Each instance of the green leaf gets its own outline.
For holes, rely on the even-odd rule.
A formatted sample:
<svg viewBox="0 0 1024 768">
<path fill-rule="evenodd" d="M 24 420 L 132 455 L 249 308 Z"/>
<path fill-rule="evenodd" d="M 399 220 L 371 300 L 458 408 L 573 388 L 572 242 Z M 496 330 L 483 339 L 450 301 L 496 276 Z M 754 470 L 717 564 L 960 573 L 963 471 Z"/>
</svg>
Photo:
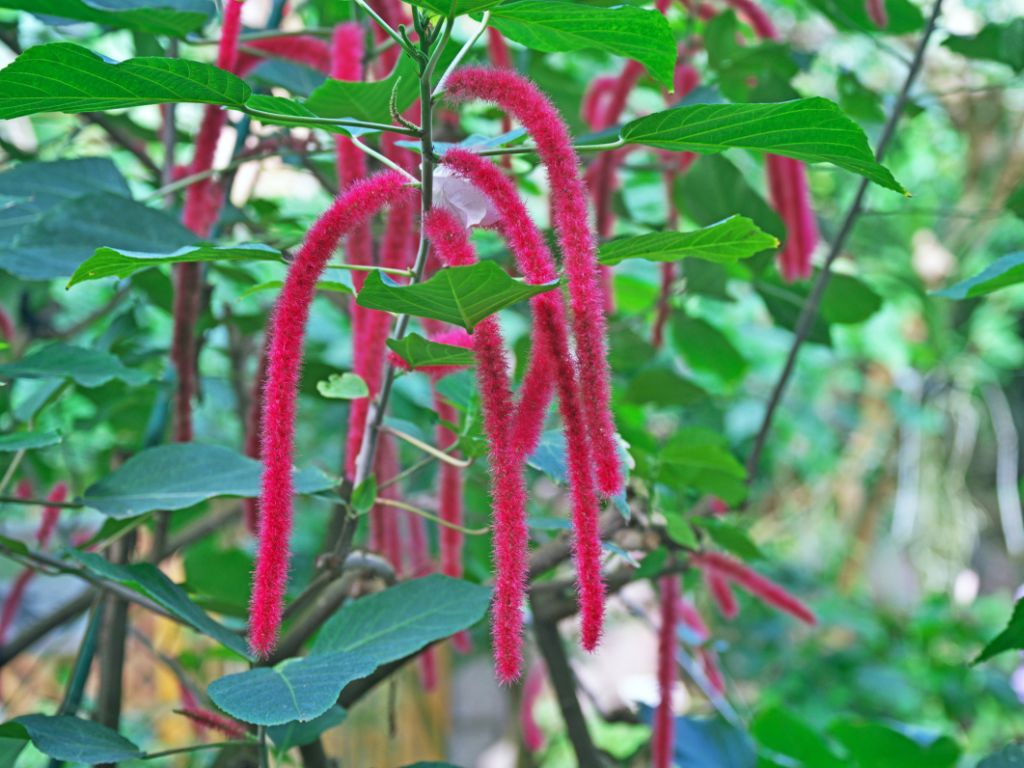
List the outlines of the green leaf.
<svg viewBox="0 0 1024 768">
<path fill-rule="evenodd" d="M 971 664 L 978 664 L 1006 651 L 1011 650 L 1024 650 L 1024 600 L 1018 600 L 1015 604 L 1011 617 L 1008 624 L 1001 633 L 988 643 Z"/>
<path fill-rule="evenodd" d="M 387 79 L 371 82 L 344 81 L 329 79 L 313 91 L 303 106 L 320 118 L 350 118 L 370 122 L 391 123 L 390 105 L 393 91 L 396 99 L 395 105 L 400 114 L 417 99 L 419 92 L 419 83 L 414 63 L 408 56 L 402 56 Z"/>
<path fill-rule="evenodd" d="M 879 95 L 862 84 L 854 72 L 842 71 L 836 80 L 840 106 L 847 114 L 856 119 L 871 123 L 884 123 L 886 116 Z"/>
<path fill-rule="evenodd" d="M 478 12 L 498 5 L 504 0 L 409 0 L 409 4 L 419 7 L 444 17 L 451 17 Z"/>
<path fill-rule="evenodd" d="M 1008 197 L 1006 203 L 1006 208 L 1020 219 L 1024 219 L 1024 184 L 1020 184 Z"/>
<path fill-rule="evenodd" d="M 14 721 L 0 724 L 0 765 L 15 766 L 19 755 L 29 743 L 29 736 L 25 728 Z"/>
<path fill-rule="evenodd" d="M 370 655 L 379 665 L 401 659 L 426 646 L 472 626 L 484 616 L 490 604 L 491 592 L 489 588 L 438 574 L 400 583 L 384 591 L 348 603 L 326 623 L 318 635 L 311 651 L 313 655 L 341 653 Z"/>
<path fill-rule="evenodd" d="M 181 443 L 154 447 L 135 454 L 119 468 L 86 490 L 83 500 L 86 505 L 110 517 L 121 518 L 133 517 L 150 511 L 184 509 L 211 498 L 223 496 L 259 497 L 262 471 L 261 463 L 225 447 L 195 443 Z M 309 469 L 293 475 L 297 493 L 317 493 L 332 488 L 335 482 L 317 470 Z"/>
<path fill-rule="evenodd" d="M 128 184 L 111 160 L 104 158 L 84 158 L 80 159 L 22 163 L 0 173 L 0 195 L 11 197 L 11 204 L 0 206 L 0 244 L 6 249 L 15 239 L 19 232 L 36 221 L 48 211 L 63 202 L 82 196 L 103 192 L 123 198 L 130 198 L 131 194 Z M 32 190 L 32 194 L 25 196 L 25 190 Z"/>
<path fill-rule="evenodd" d="M 568 487 L 569 483 L 565 437 L 562 430 L 548 430 L 543 433 L 537 446 L 527 459 L 527 463 L 535 469 L 542 472 L 561 486 Z M 630 519 L 631 512 L 624 490 L 611 499 L 625 519 Z M 627 472 L 626 461 L 622 461 L 623 473 Z M 627 458 L 620 448 L 622 458 Z"/>
<path fill-rule="evenodd" d="M 806 289 L 801 290 L 798 284 L 792 283 L 784 285 L 777 281 L 764 281 L 755 283 L 755 288 L 776 325 L 794 331 L 807 295 Z M 819 312 L 812 321 L 811 327 L 806 337 L 806 341 L 826 345 L 831 345 L 831 336 L 829 325 Z"/>
<path fill-rule="evenodd" d="M 260 283 L 253 286 L 240 293 L 236 300 L 240 301 L 260 293 L 279 289 L 283 287 L 284 281 L 280 280 L 273 280 Z M 351 295 L 355 294 L 353 287 L 345 282 L 333 281 L 318 281 L 315 288 L 320 291 L 343 293 Z"/>
<path fill-rule="evenodd" d="M 764 555 L 759 548 L 742 528 L 715 517 L 694 517 L 693 522 L 707 532 L 713 542 L 723 549 L 746 561 L 762 559 Z"/>
<path fill-rule="evenodd" d="M 184 560 L 187 588 L 197 602 L 216 612 L 241 617 L 246 617 L 251 590 L 251 576 L 254 564 L 252 555 L 238 548 L 224 548 L 212 536 L 185 549 Z M 108 518 L 112 524 L 118 522 Z M 135 521 L 141 518 L 130 518 Z"/>
<path fill-rule="evenodd" d="M 515 0 L 492 9 L 491 24 L 510 39 L 532 49 L 545 52 L 568 52 L 589 49 L 602 50 L 612 54 L 632 59 L 644 65 L 652 77 L 671 88 L 677 54 L 675 41 L 664 15 L 654 10 L 643 9 L 624 4 L 609 8 L 555 0 Z"/>
<path fill-rule="evenodd" d="M 95 253 L 77 268 L 66 287 L 70 288 L 78 283 L 110 277 L 125 278 L 139 270 L 162 264 L 170 264 L 188 262 L 222 262 L 262 260 L 281 261 L 281 251 L 259 244 L 242 244 L 234 246 L 204 245 L 183 247 L 168 253 L 151 253 L 131 251 L 110 247 L 98 248 Z"/>
<path fill-rule="evenodd" d="M 331 399 L 337 399 L 350 400 L 368 397 L 370 393 L 367 384 L 359 375 L 349 372 L 339 374 L 331 374 L 328 379 L 317 382 L 317 389 L 321 396 Z"/>
<path fill-rule="evenodd" d="M 961 750 L 954 740 L 946 736 L 940 736 L 927 742 L 913 738 L 884 724 L 875 722 L 839 722 L 829 727 L 830 734 L 844 746 L 856 765 L 874 768 L 905 768 L 910 765 L 916 768 L 952 768 L 957 765 Z"/>
<path fill-rule="evenodd" d="M 677 513 L 666 513 L 666 532 L 670 538 L 676 543 L 682 546 L 694 549 L 699 548 L 699 541 L 692 527 L 690 520 Z"/>
<path fill-rule="evenodd" d="M 284 752 L 295 747 L 300 747 L 313 742 L 326 731 L 341 724 L 345 719 L 347 715 L 346 711 L 339 706 L 335 705 L 319 716 L 306 723 L 295 721 L 268 728 L 267 733 L 277 749 Z"/>
<path fill-rule="evenodd" d="M 82 386 L 91 388 L 103 385 L 115 379 L 120 380 L 131 386 L 140 386 L 151 380 L 152 376 L 146 372 L 125 366 L 117 357 L 99 349 L 76 347 L 57 342 L 36 349 L 16 362 L 0 365 L 0 378 L 59 379 L 70 379 Z"/>
<path fill-rule="evenodd" d="M 17 432 L 0 436 L 0 453 L 36 449 L 51 446 L 61 442 L 61 435 L 55 430 L 35 432 Z"/>
<path fill-rule="evenodd" d="M 241 656 L 249 659 L 248 648 L 245 639 L 212 619 L 188 597 L 187 593 L 150 562 L 125 565 L 112 563 L 99 555 L 70 548 L 67 552 L 91 572 L 103 578 L 126 586 L 147 597 L 197 631 L 207 635 Z"/>
<path fill-rule="evenodd" d="M 899 35 L 910 33 L 922 29 L 924 25 L 924 18 L 919 8 L 909 0 L 885 0 L 889 24 L 884 30 L 880 30 L 869 18 L 864 0 L 809 0 L 810 3 L 826 16 L 841 30 Z"/>
<path fill-rule="evenodd" d="M 425 282 L 411 285 L 401 285 L 378 272 L 369 273 L 362 289 L 357 296 L 357 305 L 367 308 L 436 319 L 460 326 L 471 332 L 480 321 L 506 307 L 533 296 L 555 289 L 559 281 L 533 285 L 513 280 L 496 262 L 484 261 L 471 266 L 443 268 Z"/>
<path fill-rule="evenodd" d="M 409 333 L 400 340 L 388 339 L 387 346 L 413 369 L 425 366 L 472 366 L 474 362 L 473 351 L 467 348 L 430 341 L 416 333 Z"/>
<path fill-rule="evenodd" d="M 69 716 L 49 716 L 37 714 L 19 717 L 12 721 L 24 727 L 35 747 L 48 756 L 57 760 L 88 764 L 113 763 L 140 758 L 143 753 L 136 745 L 115 731 L 95 722 Z"/>
<path fill-rule="evenodd" d="M 998 752 L 991 755 L 985 758 L 978 764 L 977 768 L 1021 768 L 1024 764 L 1024 748 L 1016 744 L 1010 744 Z"/>
<path fill-rule="evenodd" d="M 354 509 L 360 513 L 367 513 L 372 508 L 377 497 L 377 485 L 375 475 L 370 474 L 353 491 L 351 502 Z"/>
<path fill-rule="evenodd" d="M 988 23 L 975 36 L 960 36 L 952 35 L 943 42 L 944 46 L 961 55 L 971 59 L 991 61 L 1007 65 L 1016 73 L 1024 72 L 1024 17 L 1019 17 L 1005 23 Z"/>
<path fill-rule="evenodd" d="M 246 112 L 265 124 L 298 127 L 316 127 L 334 133 L 345 135 L 357 135 L 366 131 L 361 129 L 345 128 L 325 122 L 302 103 L 284 97 L 261 94 L 253 94 L 246 103 Z"/>
<path fill-rule="evenodd" d="M 1003 288 L 1024 282 L 1024 251 L 1019 251 L 999 258 L 979 274 L 940 291 L 936 291 L 935 295 L 958 300 L 982 296 Z"/>
<path fill-rule="evenodd" d="M 714 154 L 732 147 L 786 156 L 809 162 L 827 162 L 861 175 L 882 187 L 905 193 L 904 189 L 886 168 L 875 161 L 863 131 L 831 101 L 816 97 L 771 104 L 702 104 L 679 107 L 637 119 L 623 126 L 621 136 L 625 142 L 678 151 L 689 151 Z"/>
<path fill-rule="evenodd" d="M 636 579 L 655 577 L 661 572 L 668 559 L 668 550 L 664 547 L 660 547 L 648 553 L 643 559 L 635 574 Z"/>
<path fill-rule="evenodd" d="M 334 707 L 342 690 L 348 683 L 371 674 L 379 664 L 369 653 L 324 653 L 286 660 L 273 667 L 259 667 L 240 673 L 225 676 L 212 682 L 208 688 L 211 700 L 222 710 L 233 717 L 244 722 L 268 726 L 278 726 L 295 722 L 304 723 L 316 719 Z"/>
<path fill-rule="evenodd" d="M 727 383 L 735 383 L 743 377 L 748 365 L 746 358 L 718 328 L 705 320 L 683 314 L 676 314 L 672 320 L 672 336 L 674 348 L 679 351 L 690 367 L 696 370 L 711 373 Z"/>
<path fill-rule="evenodd" d="M 0 0 L 0 7 L 26 11 L 34 14 L 95 23 L 100 25 L 137 31 L 157 35 L 183 37 L 188 33 L 195 31 L 205 23 L 213 11 L 212 5 L 204 0 L 6 0 Z"/>
<path fill-rule="evenodd" d="M 196 237 L 167 212 L 155 209 L 116 194 L 102 192 L 86 196 L 80 196 L 56 205 L 20 231 L 11 246 L 0 253 L 0 268 L 26 279 L 40 280 L 68 277 L 102 245 L 133 251 L 146 251 L 180 247 L 193 243 Z"/>
<path fill-rule="evenodd" d="M 685 407 L 693 405 L 706 399 L 708 395 L 700 386 L 682 377 L 671 368 L 659 365 L 646 368 L 634 376 L 630 381 L 625 394 L 626 401 L 639 404 L 650 403 L 660 407 Z"/>
<path fill-rule="evenodd" d="M 731 505 L 739 503 L 746 495 L 745 477 L 746 473 L 744 467 L 733 455 L 724 436 L 703 427 L 683 427 L 677 431 L 659 454 L 662 466 L 659 477 L 663 481 L 674 486 L 694 489 L 700 492 L 714 495 Z"/>
<path fill-rule="evenodd" d="M 785 227 L 778 215 L 758 193 L 748 183 L 737 167 L 725 157 L 718 155 L 700 156 L 687 173 L 678 177 L 675 185 L 674 198 L 681 212 L 700 226 L 709 226 L 734 214 L 739 214 L 752 220 L 761 229 L 778 238 L 785 236 Z"/>
<path fill-rule="evenodd" d="M 751 732 L 760 745 L 776 753 L 792 758 L 797 765 L 819 768 L 844 768 L 847 764 L 835 754 L 825 737 L 819 734 L 800 719 L 779 708 L 772 708 L 758 713 L 751 724 Z"/>
<path fill-rule="evenodd" d="M 208 64 L 176 58 L 148 57 L 133 58 L 118 64 L 109 63 L 95 53 L 73 43 L 52 43 L 31 47 L 0 72 L 0 119 L 50 112 L 76 113 L 107 110 L 152 104 L 185 102 L 215 104 L 241 109 L 252 92 L 244 81 L 225 71 Z"/>
<path fill-rule="evenodd" d="M 779 242 L 776 238 L 764 232 L 751 220 L 742 216 L 732 216 L 726 219 L 699 230 L 688 232 L 675 232 L 669 231 L 616 239 L 602 244 L 599 251 L 599 260 L 602 264 L 611 265 L 617 264 L 626 259 L 639 258 L 656 262 L 672 262 L 692 257 L 718 262 L 732 262 L 778 246 Z"/>
</svg>

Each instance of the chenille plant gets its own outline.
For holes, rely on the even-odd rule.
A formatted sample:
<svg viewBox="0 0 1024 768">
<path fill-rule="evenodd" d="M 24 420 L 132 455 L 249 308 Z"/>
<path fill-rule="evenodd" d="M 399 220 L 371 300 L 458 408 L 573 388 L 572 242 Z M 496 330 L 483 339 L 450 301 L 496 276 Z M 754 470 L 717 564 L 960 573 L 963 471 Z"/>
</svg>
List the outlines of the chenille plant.
<svg viewBox="0 0 1024 768">
<path fill-rule="evenodd" d="M 509 699 L 494 737 L 514 742 L 519 765 L 717 766 L 802 764 L 796 740 L 823 765 L 867 766 L 851 718 L 824 732 L 825 714 L 798 723 L 775 707 L 760 710 L 758 669 L 779 676 L 803 659 L 793 649 L 845 644 L 831 570 L 841 543 L 792 544 L 811 523 L 779 524 L 780 509 L 821 515 L 821 489 L 791 485 L 849 414 L 821 416 L 796 361 L 806 343 L 841 346 L 883 303 L 871 279 L 885 272 L 852 233 L 865 214 L 900 216 L 922 165 L 899 156 L 899 180 L 883 162 L 899 126 L 917 86 L 943 1 L 877 0 L 663 0 L 607 4 L 566 0 L 230 0 L 0 1 L 0 39 L 13 53 L 0 78 L 0 555 L 16 565 L 0 611 L 0 669 L 6 721 L 0 725 L 0 762 L 116 764 L 173 757 L 194 766 L 438 765 L 461 734 L 422 740 L 452 694 Z M 826 18 L 850 44 L 892 57 L 901 79 L 861 79 L 807 44 Z M 845 569 L 861 568 L 878 513 L 865 511 Z M 877 329 L 857 346 L 857 377 L 873 370 Z M 908 751 L 917 744 L 879 717 L 871 724 Z M 904 322 L 907 337 L 936 331 L 938 318 Z M 976 58 L 981 42 L 950 37 L 950 48 Z M 492 673 L 455 684 L 481 655 Z M 884 475 L 886 449 L 869 449 L 875 463 L 865 473 Z M 899 359 L 940 359 L 917 348 Z M 1018 56 L 989 54 L 1019 70 Z M 806 401 L 784 400 L 792 382 Z M 33 686 L 37 666 L 53 679 Z M 880 330 L 898 322 L 879 312 Z"/>
</svg>

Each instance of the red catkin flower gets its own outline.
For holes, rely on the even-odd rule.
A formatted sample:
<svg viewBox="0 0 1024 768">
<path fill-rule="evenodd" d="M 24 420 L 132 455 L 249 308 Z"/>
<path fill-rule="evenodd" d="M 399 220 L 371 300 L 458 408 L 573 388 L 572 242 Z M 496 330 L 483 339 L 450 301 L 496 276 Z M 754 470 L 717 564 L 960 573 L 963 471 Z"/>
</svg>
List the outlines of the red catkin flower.
<svg viewBox="0 0 1024 768">
<path fill-rule="evenodd" d="M 198 263 L 183 263 L 175 266 L 175 283 L 171 358 L 178 375 L 178 386 L 174 424 L 174 439 L 180 442 L 189 442 L 193 435 L 191 402 L 197 391 L 195 327 L 200 307 L 201 267 Z M 182 223 L 203 240 L 208 237 L 222 205 L 222 195 L 214 180 L 206 178 L 190 186 L 186 191 Z M 226 121 L 226 112 L 218 106 L 208 105 L 205 109 L 195 143 L 195 153 L 189 171 L 200 174 L 212 168 L 215 152 Z M 238 39 L 241 27 L 241 0 L 226 0 L 217 63 L 221 69 L 232 71 L 237 63 Z"/>
<path fill-rule="evenodd" d="M 267 370 L 269 344 L 269 338 L 266 338 L 261 352 L 252 389 L 246 421 L 244 448 L 245 455 L 258 460 L 261 456 L 261 441 L 263 408 L 263 395 Z M 244 518 L 247 530 L 254 535 L 258 535 L 259 525 L 259 505 L 258 498 L 248 498 L 243 500 L 243 506 Z"/>
<path fill-rule="evenodd" d="M 493 610 L 492 633 L 497 677 L 501 683 L 513 683 L 521 675 L 523 618 L 522 607 L 526 592 L 528 532 L 526 521 L 526 494 L 522 462 L 509 448 L 508 437 L 512 429 L 512 397 L 508 377 L 508 364 L 498 323 L 492 315 L 479 323 L 474 330 L 474 354 L 476 361 L 476 375 L 481 397 L 485 429 L 488 437 L 493 511 L 493 550 L 496 577 Z M 424 222 L 425 231 L 443 262 L 449 266 L 465 266 L 476 262 L 476 255 L 461 223 L 445 209 L 434 209 Z"/>
<path fill-rule="evenodd" d="M 61 506 L 46 506 L 36 536 L 38 545 L 43 549 L 47 546 L 56 528 L 61 511 Z M 46 500 L 55 504 L 61 504 L 66 501 L 68 490 L 67 484 L 63 482 L 58 482 L 53 487 L 48 495 Z"/>
<path fill-rule="evenodd" d="M 816 625 L 817 621 L 812 611 L 803 603 L 780 585 L 768 579 L 739 561 L 720 553 L 709 552 L 692 556 L 694 564 L 706 572 L 711 572 L 736 584 L 765 603 L 785 612 L 810 625 Z"/>
<path fill-rule="evenodd" d="M 536 447 L 550 395 L 537 382 L 554 380 L 566 436 L 567 456 L 582 625 L 582 641 L 584 649 L 593 650 L 599 641 L 604 616 L 604 586 L 601 574 L 601 543 L 597 520 L 599 509 L 591 462 L 591 445 L 584 416 L 583 391 L 573 365 L 563 304 L 558 294 L 550 291 L 530 300 L 536 327 L 530 365 L 525 378 L 514 428 L 510 437 L 512 448 L 518 457 L 524 457 Z M 528 283 L 540 283 L 552 280 L 557 274 L 551 255 L 526 210 L 512 182 L 491 163 L 470 152 L 452 149 L 444 156 L 443 162 L 471 182 L 490 199 L 498 213 L 501 229 Z"/>
<path fill-rule="evenodd" d="M 537 753 L 543 750 L 546 741 L 545 736 L 534 716 L 534 708 L 543 691 L 546 677 L 546 670 L 543 662 L 537 661 L 528 671 L 523 688 L 520 706 L 520 725 L 525 748 L 532 753 Z"/>
<path fill-rule="evenodd" d="M 15 325 L 10 315 L 0 306 L 0 337 L 8 342 L 14 341 L 15 335 Z"/>
<path fill-rule="evenodd" d="M 246 42 L 245 47 L 272 57 L 303 64 L 321 72 L 329 72 L 331 67 L 331 48 L 323 41 L 316 37 L 301 35 L 283 35 L 279 37 L 265 38 Z M 263 56 L 243 51 L 238 54 L 235 70 L 239 76 L 245 76 L 267 59 Z"/>
<path fill-rule="evenodd" d="M 711 596 L 722 616 L 728 620 L 734 619 L 739 614 L 739 606 L 728 581 L 725 577 L 712 569 L 704 569 L 703 574 L 706 585 Z"/>
<path fill-rule="evenodd" d="M 607 496 L 621 492 L 623 481 L 610 405 L 610 373 L 607 358 L 603 295 L 597 277 L 596 245 L 589 225 L 585 188 L 579 172 L 579 165 L 566 125 L 553 105 L 530 81 L 514 72 L 472 67 L 455 71 L 448 81 L 447 94 L 455 101 L 478 99 L 496 104 L 519 121 L 533 138 L 547 171 L 551 193 L 555 228 L 558 233 L 571 301 L 584 416 L 593 448 L 598 488 Z"/>
<path fill-rule="evenodd" d="M 889 24 L 888 14 L 885 0 L 866 0 L 866 11 L 873 24 L 880 29 L 886 29 Z"/>
<path fill-rule="evenodd" d="M 591 82 L 584 95 L 581 107 L 581 116 L 584 122 L 589 126 L 597 124 L 605 110 L 605 106 L 618 81 L 618 76 L 606 75 L 595 78 Z"/>
<path fill-rule="evenodd" d="M 247 732 L 244 726 L 239 722 L 199 706 L 188 706 L 182 709 L 176 709 L 175 712 L 191 720 L 201 734 L 207 729 L 217 731 L 232 739 L 241 739 L 246 737 Z"/>
<path fill-rule="evenodd" d="M 272 316 L 262 426 L 262 454 L 265 467 L 260 502 L 262 519 L 250 614 L 250 644 L 257 655 L 266 656 L 273 650 L 281 619 L 288 567 L 288 542 L 290 538 L 293 496 L 292 465 L 297 390 L 306 322 L 317 282 L 340 239 L 384 207 L 399 201 L 409 193 L 402 176 L 395 172 L 385 172 L 353 184 L 313 225 L 289 270 Z"/>
<path fill-rule="evenodd" d="M 778 39 L 778 33 L 768 14 L 753 0 L 726 0 L 726 3 L 734 8 L 742 14 L 758 36 L 764 39 Z"/>
<path fill-rule="evenodd" d="M 659 579 L 661 620 L 659 629 L 657 678 L 660 696 L 659 703 L 654 716 L 652 759 L 653 768 L 671 768 L 673 761 L 674 727 L 672 696 L 676 678 L 676 652 L 677 648 L 676 633 L 677 614 L 676 610 L 679 599 L 678 577 L 670 575 Z"/>
<path fill-rule="evenodd" d="M 717 694 L 722 696 L 725 692 L 725 681 L 719 664 L 717 655 L 715 651 L 709 648 L 701 648 L 698 652 L 698 658 L 702 669 L 710 687 Z"/>
<path fill-rule="evenodd" d="M 678 621 L 688 628 L 698 642 L 701 643 L 706 642 L 710 637 L 710 631 L 699 612 L 694 605 L 684 598 L 680 596 L 677 602 L 676 611 Z"/>
</svg>

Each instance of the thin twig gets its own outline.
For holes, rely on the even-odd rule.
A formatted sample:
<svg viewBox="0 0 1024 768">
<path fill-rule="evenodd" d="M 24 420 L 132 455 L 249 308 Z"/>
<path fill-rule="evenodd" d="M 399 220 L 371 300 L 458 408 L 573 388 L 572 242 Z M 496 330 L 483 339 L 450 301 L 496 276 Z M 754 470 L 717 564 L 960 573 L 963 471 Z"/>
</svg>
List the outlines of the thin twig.
<svg viewBox="0 0 1024 768">
<path fill-rule="evenodd" d="M 436 98 L 443 92 L 446 82 L 449 77 L 461 63 L 465 57 L 488 27 L 490 16 L 490 11 L 485 11 L 477 29 L 474 33 L 459 50 L 439 80 L 432 93 L 432 98 Z"/>
<path fill-rule="evenodd" d="M 472 536 L 484 535 L 490 531 L 490 526 L 473 529 L 464 527 L 443 519 L 436 515 L 420 508 L 402 501 L 393 499 L 379 497 L 373 502 L 377 505 L 396 508 L 424 518 L 440 525 L 467 535 L 474 535 Z"/>
<path fill-rule="evenodd" d="M 781 373 L 771 393 L 762 422 L 746 465 L 748 483 L 752 483 L 756 476 L 762 454 L 773 423 L 774 417 L 794 371 L 799 352 L 811 329 L 830 279 L 832 266 L 842 250 L 860 214 L 864 198 L 870 181 L 863 178 L 804 305 L 794 331 L 794 338 Z M 935 29 L 941 10 L 943 0 L 936 0 L 927 27 L 920 40 L 902 87 L 879 140 L 875 155 L 877 162 L 882 159 L 894 135 L 895 128 L 908 102 L 910 91 L 922 67 L 927 46 Z"/>
<path fill-rule="evenodd" d="M 467 460 L 460 459 L 423 441 L 405 432 L 386 425 L 381 427 L 382 430 L 430 455 L 435 459 L 449 465 L 460 468 L 465 468 L 469 466 L 471 462 Z"/>
</svg>

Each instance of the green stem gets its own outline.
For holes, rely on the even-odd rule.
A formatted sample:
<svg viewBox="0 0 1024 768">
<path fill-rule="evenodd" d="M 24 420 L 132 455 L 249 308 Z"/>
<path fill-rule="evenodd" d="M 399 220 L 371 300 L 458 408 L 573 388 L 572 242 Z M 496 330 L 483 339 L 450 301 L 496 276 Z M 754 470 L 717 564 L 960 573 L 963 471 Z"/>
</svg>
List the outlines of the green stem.
<svg viewBox="0 0 1024 768">
<path fill-rule="evenodd" d="M 234 747 L 253 746 L 254 742 L 247 740 L 227 740 L 221 742 L 201 744 L 196 744 L 185 747 L 174 748 L 157 752 L 147 753 L 140 759 L 145 760 L 150 760 L 173 755 L 189 753 L 213 749 L 219 749 L 229 747 Z"/>
<path fill-rule="evenodd" d="M 525 154 L 535 154 L 539 149 L 534 145 L 523 145 L 514 147 L 501 147 L 482 150 L 476 153 L 481 156 L 499 156 Z M 577 152 L 596 152 L 612 150 L 620 148 L 626 145 L 626 141 L 620 137 L 614 141 L 602 143 L 574 145 L 573 149 Z"/>
</svg>

